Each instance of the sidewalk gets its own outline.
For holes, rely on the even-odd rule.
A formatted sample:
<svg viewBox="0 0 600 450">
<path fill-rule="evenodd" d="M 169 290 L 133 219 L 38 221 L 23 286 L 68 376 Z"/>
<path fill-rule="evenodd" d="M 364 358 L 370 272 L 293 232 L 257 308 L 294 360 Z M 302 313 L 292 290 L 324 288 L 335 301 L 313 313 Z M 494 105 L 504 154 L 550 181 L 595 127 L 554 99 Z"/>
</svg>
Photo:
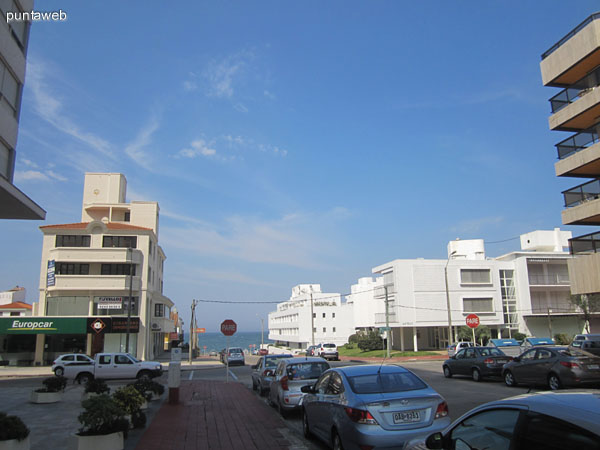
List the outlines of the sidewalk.
<svg viewBox="0 0 600 450">
<path fill-rule="evenodd" d="M 286 425 L 273 409 L 256 399 L 254 394 L 245 386 L 236 382 L 226 383 L 222 381 L 182 381 L 179 396 L 179 404 L 171 405 L 166 401 L 150 423 L 137 444 L 135 450 L 193 450 L 200 449 L 223 450 L 276 450 L 290 449 L 290 443 L 284 436 Z"/>
</svg>

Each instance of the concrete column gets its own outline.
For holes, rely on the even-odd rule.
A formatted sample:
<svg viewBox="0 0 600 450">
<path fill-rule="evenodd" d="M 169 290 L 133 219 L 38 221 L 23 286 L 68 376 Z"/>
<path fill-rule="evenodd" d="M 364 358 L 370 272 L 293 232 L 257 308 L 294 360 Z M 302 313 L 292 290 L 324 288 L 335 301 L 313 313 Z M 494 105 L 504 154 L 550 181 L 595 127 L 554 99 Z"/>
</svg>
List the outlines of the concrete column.
<svg viewBox="0 0 600 450">
<path fill-rule="evenodd" d="M 400 335 L 401 347 L 401 351 L 404 352 L 405 350 L 405 345 L 404 328 L 402 327 L 400 327 Z"/>
<path fill-rule="evenodd" d="M 418 352 L 417 332 L 417 327 L 413 327 L 413 343 L 415 353 L 417 350 Z"/>
<path fill-rule="evenodd" d="M 168 376 L 169 398 L 169 404 L 179 404 L 179 391 L 181 379 L 181 361 L 171 361 L 169 364 Z"/>
<path fill-rule="evenodd" d="M 34 361 L 34 365 L 37 366 L 43 365 L 43 359 L 45 339 L 45 335 L 43 334 L 37 334 L 36 337 L 36 343 Z"/>
</svg>

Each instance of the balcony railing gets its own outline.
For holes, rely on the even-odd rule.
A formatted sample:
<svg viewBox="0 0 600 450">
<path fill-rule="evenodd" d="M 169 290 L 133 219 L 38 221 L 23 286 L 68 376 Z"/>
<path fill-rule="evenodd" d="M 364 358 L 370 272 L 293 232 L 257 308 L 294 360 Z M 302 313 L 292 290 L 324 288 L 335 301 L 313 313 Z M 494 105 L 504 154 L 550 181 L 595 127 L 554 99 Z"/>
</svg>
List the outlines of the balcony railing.
<svg viewBox="0 0 600 450">
<path fill-rule="evenodd" d="M 566 35 L 549 49 L 541 55 L 541 59 L 543 60 L 565 43 L 572 37 L 580 31 L 586 26 L 594 20 L 600 19 L 600 13 L 594 13 L 587 18 Z"/>
<path fill-rule="evenodd" d="M 551 275 L 539 275 L 529 274 L 529 284 L 532 285 L 569 285 L 570 281 L 568 275 L 561 275 L 557 274 Z"/>
<path fill-rule="evenodd" d="M 575 238 L 569 239 L 569 247 L 571 255 L 583 254 L 596 253 L 600 251 L 600 233 L 597 232 Z"/>
<path fill-rule="evenodd" d="M 598 124 L 593 127 L 573 135 L 557 144 L 556 145 L 558 153 L 558 159 L 564 159 L 571 155 L 587 148 L 599 142 L 599 138 L 598 129 L 600 129 L 600 124 Z"/>
<path fill-rule="evenodd" d="M 600 180 L 596 179 L 562 192 L 566 208 L 570 208 L 595 199 L 600 198 Z"/>
<path fill-rule="evenodd" d="M 550 99 L 552 113 L 555 113 L 583 96 L 591 91 L 600 84 L 600 67 L 597 68 L 570 86 L 564 89 Z"/>
<path fill-rule="evenodd" d="M 375 323 L 378 324 L 385 324 L 386 322 L 386 314 L 384 313 L 376 313 L 375 316 Z M 388 319 L 389 323 L 397 323 L 397 316 L 395 312 L 390 312 L 388 315 Z"/>
</svg>

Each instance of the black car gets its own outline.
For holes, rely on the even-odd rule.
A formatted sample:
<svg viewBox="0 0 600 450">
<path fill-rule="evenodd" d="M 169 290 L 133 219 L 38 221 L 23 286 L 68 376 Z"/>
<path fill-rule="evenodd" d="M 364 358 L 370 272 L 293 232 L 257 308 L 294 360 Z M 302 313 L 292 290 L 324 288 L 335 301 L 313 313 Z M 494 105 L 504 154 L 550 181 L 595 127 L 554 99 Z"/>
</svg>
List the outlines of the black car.
<svg viewBox="0 0 600 450">
<path fill-rule="evenodd" d="M 495 347 L 469 347 L 461 350 L 443 363 L 443 370 L 445 377 L 449 378 L 455 375 L 462 375 L 471 376 L 474 381 L 479 381 L 484 377 L 501 377 L 504 364 L 510 362 L 513 358 L 504 354 L 501 350 Z"/>
</svg>

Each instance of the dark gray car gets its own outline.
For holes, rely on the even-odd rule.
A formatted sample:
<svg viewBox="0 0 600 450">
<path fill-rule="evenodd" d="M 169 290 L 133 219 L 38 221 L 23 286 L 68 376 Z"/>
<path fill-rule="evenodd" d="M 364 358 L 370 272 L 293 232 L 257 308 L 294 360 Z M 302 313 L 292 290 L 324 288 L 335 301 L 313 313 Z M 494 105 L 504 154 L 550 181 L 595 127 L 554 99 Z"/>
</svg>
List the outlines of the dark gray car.
<svg viewBox="0 0 600 450">
<path fill-rule="evenodd" d="M 504 365 L 503 375 L 506 385 L 513 386 L 519 384 L 532 385 L 545 385 L 554 390 L 566 387 L 600 386 L 600 358 L 579 350 L 561 346 L 544 346 L 542 347 L 534 347 L 515 358 L 510 362 Z"/>
<path fill-rule="evenodd" d="M 512 360 L 512 357 L 506 355 L 499 349 L 495 347 L 470 347 L 461 350 L 443 363 L 443 370 L 445 377 L 449 378 L 455 375 L 460 375 L 471 376 L 474 381 L 479 381 L 484 377 L 488 377 L 492 376 L 501 377 L 504 364 Z"/>
</svg>

